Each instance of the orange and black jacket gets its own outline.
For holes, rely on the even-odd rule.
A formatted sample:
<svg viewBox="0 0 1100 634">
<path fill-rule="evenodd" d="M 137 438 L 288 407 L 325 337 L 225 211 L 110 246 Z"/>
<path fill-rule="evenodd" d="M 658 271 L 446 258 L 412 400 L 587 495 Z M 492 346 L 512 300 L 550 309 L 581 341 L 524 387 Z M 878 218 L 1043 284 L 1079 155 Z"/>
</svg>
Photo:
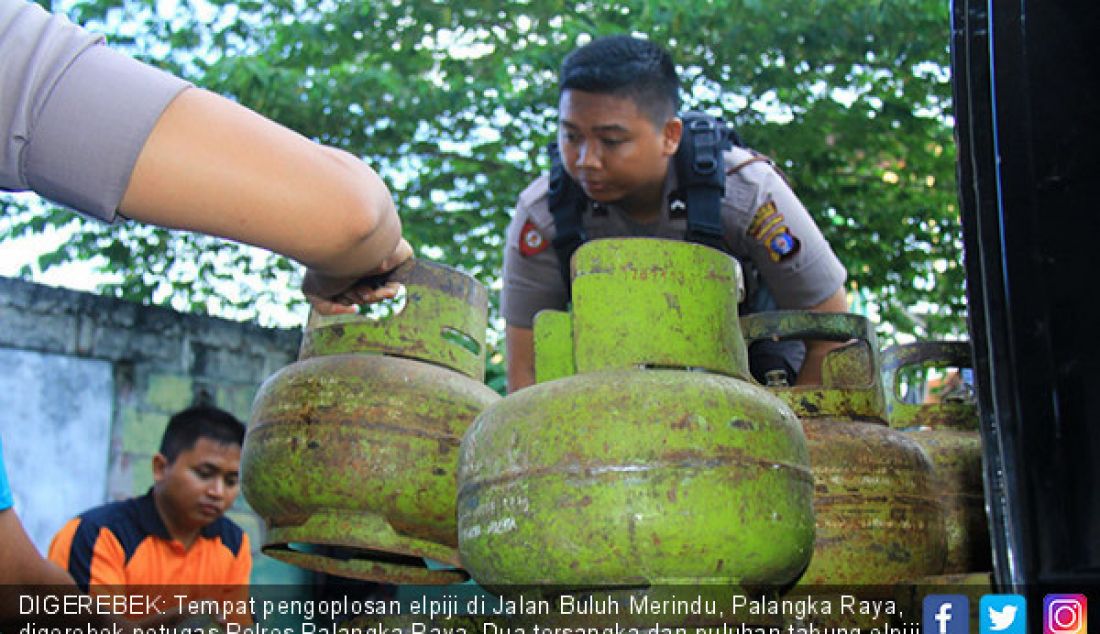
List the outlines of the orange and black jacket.
<svg viewBox="0 0 1100 634">
<path fill-rule="evenodd" d="M 87 592 L 101 586 L 122 587 L 168 585 L 179 587 L 204 586 L 223 586 L 228 594 L 238 594 L 229 590 L 234 587 L 246 593 L 251 567 L 251 556 L 247 534 L 231 520 L 221 517 L 205 527 L 190 548 L 185 550 L 180 542 L 172 539 L 157 510 L 151 490 L 145 495 L 91 509 L 66 524 L 55 536 L 49 548 L 49 559 L 69 572 L 83 591 Z"/>
</svg>

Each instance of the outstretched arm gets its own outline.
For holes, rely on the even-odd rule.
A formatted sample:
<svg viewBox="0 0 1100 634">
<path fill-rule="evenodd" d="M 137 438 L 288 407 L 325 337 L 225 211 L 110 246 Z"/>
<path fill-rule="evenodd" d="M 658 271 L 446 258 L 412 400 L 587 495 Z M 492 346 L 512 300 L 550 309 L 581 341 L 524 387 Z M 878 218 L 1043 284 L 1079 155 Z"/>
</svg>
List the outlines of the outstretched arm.
<svg viewBox="0 0 1100 634">
<path fill-rule="evenodd" d="M 140 152 L 119 209 L 125 216 L 144 222 L 224 237 L 279 252 L 310 267 L 304 290 L 319 309 L 339 310 L 338 305 L 373 299 L 389 293 L 348 292 L 360 277 L 388 271 L 412 255 L 408 243 L 401 239 L 401 226 L 390 192 L 377 173 L 359 159 L 341 150 L 321 145 L 223 97 L 196 87 L 182 91 L 165 109 Z"/>
<path fill-rule="evenodd" d="M 310 267 L 303 289 L 315 300 L 332 309 L 376 295 L 352 289 L 360 277 L 385 272 L 411 255 L 409 245 L 400 240 L 401 226 L 389 191 L 374 170 L 347 152 L 320 145 L 240 105 L 102 46 L 103 39 L 25 0 L 0 0 L 0 57 L 5 63 L 0 83 L 0 190 L 33 191 L 92 216 L 111 221 L 118 211 L 143 222 L 215 235 L 277 251 Z"/>
<path fill-rule="evenodd" d="M 0 587 L 24 585 L 63 586 L 74 586 L 73 580 L 64 570 L 42 557 L 26 533 L 14 510 L 8 508 L 0 511 L 0 553 Z M 10 607 L 5 604 L 0 613 L 11 614 Z"/>
</svg>

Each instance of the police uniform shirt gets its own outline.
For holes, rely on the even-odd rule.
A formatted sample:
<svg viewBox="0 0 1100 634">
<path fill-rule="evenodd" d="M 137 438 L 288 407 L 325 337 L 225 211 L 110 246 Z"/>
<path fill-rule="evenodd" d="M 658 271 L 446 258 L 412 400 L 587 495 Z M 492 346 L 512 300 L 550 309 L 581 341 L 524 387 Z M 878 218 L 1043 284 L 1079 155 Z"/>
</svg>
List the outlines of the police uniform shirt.
<svg viewBox="0 0 1100 634">
<path fill-rule="evenodd" d="M 189 83 L 104 46 L 104 38 L 74 25 L 63 16 L 50 14 L 34 3 L 23 0 L 0 0 L 0 135 L 0 190 L 14 191 L 33 190 L 54 201 L 105 221 L 113 221 L 138 157 L 148 137 L 165 108 Z"/>
<path fill-rule="evenodd" d="M 800 309 L 817 305 L 834 294 L 846 280 L 845 269 L 800 201 L 774 167 L 743 148 L 734 148 L 724 155 L 727 172 L 726 189 L 720 208 L 728 251 L 741 259 L 753 261 L 780 309 Z M 520 195 L 515 214 L 508 228 L 504 260 L 501 311 L 510 326 L 531 328 L 535 314 L 542 309 L 565 310 L 569 297 L 561 274 L 556 251 L 551 244 L 556 232 L 548 203 L 548 175 L 541 176 Z M 659 220 L 649 224 L 637 223 L 615 206 L 590 204 L 584 215 L 584 227 L 589 239 L 639 236 L 683 240 L 686 228 L 686 217 L 672 213 L 669 199 L 676 186 L 675 170 L 671 165 L 664 189 L 664 206 Z"/>
</svg>

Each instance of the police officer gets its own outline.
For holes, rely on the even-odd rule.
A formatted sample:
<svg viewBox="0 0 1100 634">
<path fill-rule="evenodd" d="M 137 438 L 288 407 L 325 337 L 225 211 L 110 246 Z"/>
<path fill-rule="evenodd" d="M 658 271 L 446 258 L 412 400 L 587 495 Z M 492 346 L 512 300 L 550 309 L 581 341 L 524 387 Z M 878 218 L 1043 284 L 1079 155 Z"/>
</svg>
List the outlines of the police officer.
<svg viewBox="0 0 1100 634">
<path fill-rule="evenodd" d="M 679 79 L 669 54 L 649 41 L 624 35 L 595 39 L 565 57 L 560 76 L 558 149 L 563 169 L 585 196 L 582 222 L 586 239 L 638 236 L 685 240 L 686 220 L 673 162 L 685 131 L 680 116 Z M 765 291 L 752 299 L 751 311 L 774 308 L 837 312 L 848 310 L 843 285 L 847 273 L 810 216 L 781 175 L 767 158 L 741 147 L 732 147 L 724 154 L 725 190 L 720 203 L 722 248 L 757 271 Z M 542 175 L 521 194 L 506 238 L 501 306 L 506 323 L 507 379 L 510 392 L 534 383 L 533 319 L 540 309 L 566 309 L 570 296 L 554 240 L 558 232 L 550 201 L 550 175 Z M 837 343 L 808 340 L 804 360 L 784 353 L 800 384 L 819 384 L 821 359 Z"/>
</svg>

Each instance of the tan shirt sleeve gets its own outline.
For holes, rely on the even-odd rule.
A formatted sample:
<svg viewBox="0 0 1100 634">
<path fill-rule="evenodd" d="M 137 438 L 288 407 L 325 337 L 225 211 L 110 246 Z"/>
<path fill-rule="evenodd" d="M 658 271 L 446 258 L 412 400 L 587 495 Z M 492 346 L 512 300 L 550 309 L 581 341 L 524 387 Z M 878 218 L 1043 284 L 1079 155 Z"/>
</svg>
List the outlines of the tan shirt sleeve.
<svg viewBox="0 0 1100 634">
<path fill-rule="evenodd" d="M 0 111 L 0 189 L 11 191 L 29 190 L 88 215 L 109 221 L 114 219 L 139 154 L 160 115 L 174 97 L 188 86 L 187 82 L 105 47 L 102 37 L 87 32 L 65 19 L 24 0 L 0 0 Z"/>
<path fill-rule="evenodd" d="M 544 175 L 532 183 L 520 196 L 513 218 L 507 229 L 502 278 L 501 311 L 507 325 L 531 329 L 536 314 L 543 309 L 565 310 L 568 303 L 568 296 L 559 266 L 557 254 L 552 245 L 554 230 L 548 206 L 548 176 Z"/>
<path fill-rule="evenodd" d="M 820 303 L 834 294 L 846 280 L 846 271 L 811 216 L 787 183 L 768 162 L 757 161 L 736 170 L 727 179 L 727 190 L 723 205 L 723 220 L 732 251 L 752 259 L 780 308 L 789 309 L 807 308 Z M 747 151 L 736 147 L 727 157 L 727 167 L 736 167 L 752 156 Z"/>
</svg>

